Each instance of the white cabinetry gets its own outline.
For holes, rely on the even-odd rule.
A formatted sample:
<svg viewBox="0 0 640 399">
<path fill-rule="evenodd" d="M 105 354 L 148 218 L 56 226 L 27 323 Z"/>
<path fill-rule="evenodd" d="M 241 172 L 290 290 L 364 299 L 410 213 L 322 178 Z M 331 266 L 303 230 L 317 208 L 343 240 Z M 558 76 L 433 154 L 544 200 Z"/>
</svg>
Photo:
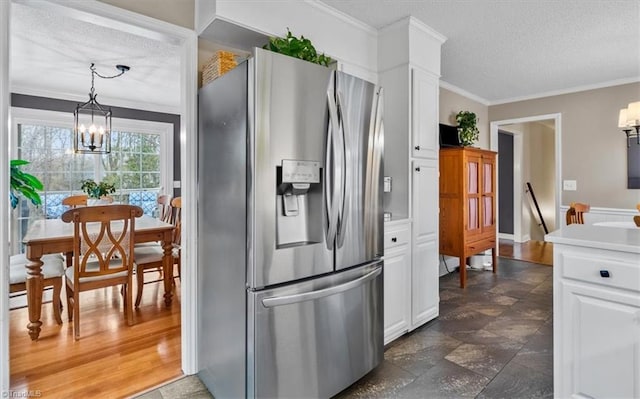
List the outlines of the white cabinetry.
<svg viewBox="0 0 640 399">
<path fill-rule="evenodd" d="M 384 194 L 384 209 L 393 215 L 393 221 L 403 221 L 410 233 L 405 252 L 390 248 L 385 250 L 385 270 L 399 269 L 402 264 L 407 275 L 404 285 L 400 287 L 402 279 L 398 273 L 392 277 L 385 274 L 385 295 L 390 291 L 402 292 L 405 302 L 401 303 L 396 294 L 392 301 L 385 298 L 385 343 L 406 331 L 411 331 L 438 316 L 439 307 L 438 279 L 439 273 L 438 250 L 438 152 L 439 148 L 438 131 L 438 110 L 440 67 L 440 49 L 446 38 L 412 17 L 408 17 L 382 28 L 378 33 L 378 67 L 379 83 L 384 89 L 385 102 L 384 117 L 384 175 L 393 178 L 392 191 Z M 398 284 L 392 288 L 386 284 Z"/>
<path fill-rule="evenodd" d="M 413 216 L 412 233 L 413 246 L 412 255 L 412 278 L 411 325 L 413 329 L 438 316 L 439 312 L 439 277 L 438 242 L 438 162 L 433 160 L 417 160 L 413 162 L 412 183 L 412 212 Z"/>
<path fill-rule="evenodd" d="M 568 232 L 577 234 L 580 241 L 574 245 L 558 242 L 556 236 L 561 238 L 561 233 L 555 232 L 546 239 L 554 243 L 554 397 L 573 398 L 640 398 L 640 252 L 640 231 L 628 230 L 628 234 L 635 234 L 634 239 L 621 229 L 594 230 L 594 226 L 581 226 L 582 230 L 573 228 Z M 607 249 L 605 245 L 591 249 L 585 241 L 591 231 L 600 231 L 603 241 L 612 240 L 619 234 L 622 239 L 630 243 L 628 252 L 620 242 Z"/>
<path fill-rule="evenodd" d="M 385 126 L 385 144 L 384 175 L 393 178 L 392 192 L 384 194 L 384 209 L 393 214 L 393 220 L 406 219 L 410 227 L 410 240 L 407 245 L 408 251 L 397 258 L 395 250 L 388 249 L 385 253 L 385 264 L 393 260 L 395 267 L 406 258 L 408 279 L 403 289 L 407 297 L 406 319 L 400 319 L 397 312 L 393 318 L 386 316 L 387 308 L 400 307 L 399 303 L 385 302 L 385 342 L 397 332 L 410 331 L 438 316 L 439 309 L 438 212 L 438 178 L 439 162 L 438 117 L 440 58 L 440 49 L 445 38 L 427 26 L 409 16 L 378 31 L 378 59 L 379 83 L 384 88 L 385 104 L 384 120 Z M 399 279 L 385 276 L 385 284 L 399 284 Z M 391 288 L 385 286 L 385 295 Z"/>
<path fill-rule="evenodd" d="M 411 69 L 411 94 L 412 102 L 411 106 L 412 134 L 412 153 L 413 157 L 420 158 L 437 159 L 439 148 L 438 121 L 439 85 L 439 77 L 415 67 Z"/>
<path fill-rule="evenodd" d="M 410 312 L 411 300 L 409 287 L 411 280 L 411 259 L 410 236 L 410 223 L 406 221 L 402 223 L 391 222 L 385 225 L 385 235 L 384 242 L 385 246 L 384 267 L 384 341 L 385 345 L 409 330 L 410 326 Z"/>
</svg>

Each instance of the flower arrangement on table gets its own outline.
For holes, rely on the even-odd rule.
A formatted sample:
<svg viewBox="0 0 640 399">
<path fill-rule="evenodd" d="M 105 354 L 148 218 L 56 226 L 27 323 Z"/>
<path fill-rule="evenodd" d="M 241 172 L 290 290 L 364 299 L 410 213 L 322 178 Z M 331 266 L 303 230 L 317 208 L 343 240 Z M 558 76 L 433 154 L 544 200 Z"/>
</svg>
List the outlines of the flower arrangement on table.
<svg viewBox="0 0 640 399">
<path fill-rule="evenodd" d="M 115 185 L 104 180 L 98 183 L 91 179 L 82 180 L 81 188 L 88 196 L 90 198 L 100 199 L 104 196 L 111 194 L 115 192 Z"/>
</svg>

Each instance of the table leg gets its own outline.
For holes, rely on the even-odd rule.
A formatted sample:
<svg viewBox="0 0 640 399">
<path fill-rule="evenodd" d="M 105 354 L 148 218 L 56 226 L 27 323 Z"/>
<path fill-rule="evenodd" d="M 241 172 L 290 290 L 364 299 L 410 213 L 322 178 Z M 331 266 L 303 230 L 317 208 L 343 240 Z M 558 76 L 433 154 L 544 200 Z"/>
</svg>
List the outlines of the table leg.
<svg viewBox="0 0 640 399">
<path fill-rule="evenodd" d="M 163 277 L 165 293 L 164 294 L 165 304 L 168 308 L 171 304 L 172 300 L 173 278 L 173 262 L 172 249 L 173 251 L 172 232 L 170 231 L 165 234 L 163 242 L 163 248 L 164 252 L 163 257 Z"/>
<path fill-rule="evenodd" d="M 43 264 L 41 260 L 41 254 L 33 254 L 27 247 L 27 257 L 31 263 L 26 264 L 27 272 L 26 286 L 27 292 L 27 298 L 29 318 L 30 322 L 27 326 L 31 340 L 37 340 L 41 331 L 41 314 L 43 290 L 43 276 L 41 272 L 41 268 Z"/>
</svg>

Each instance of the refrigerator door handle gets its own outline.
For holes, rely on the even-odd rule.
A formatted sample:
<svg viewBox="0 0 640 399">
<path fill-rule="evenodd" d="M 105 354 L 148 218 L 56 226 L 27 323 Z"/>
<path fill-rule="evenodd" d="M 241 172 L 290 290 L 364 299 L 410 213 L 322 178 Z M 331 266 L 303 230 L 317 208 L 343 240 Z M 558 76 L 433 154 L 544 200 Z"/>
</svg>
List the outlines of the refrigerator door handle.
<svg viewBox="0 0 640 399">
<path fill-rule="evenodd" d="M 339 285 L 318 290 L 291 295 L 287 295 L 278 297 L 271 297 L 262 299 L 263 306 L 268 308 L 314 300 L 333 295 L 347 291 L 364 284 L 378 276 L 382 272 L 382 268 L 379 267 L 363 276 Z"/>
<path fill-rule="evenodd" d="M 382 108 L 384 103 L 383 96 L 383 88 L 380 87 L 376 95 L 377 99 L 376 103 L 374 125 L 374 147 L 380 148 L 384 148 L 384 124 L 382 116 Z M 374 161 L 378 164 L 380 163 L 378 159 L 380 157 L 381 151 L 375 151 L 376 157 Z"/>
<path fill-rule="evenodd" d="M 336 159 L 335 148 L 335 137 L 336 133 L 340 128 L 340 124 L 338 115 L 337 106 L 333 97 L 333 93 L 329 90 L 327 93 L 327 97 L 329 113 L 329 125 L 327 135 L 324 176 L 325 180 L 324 192 L 327 215 L 326 244 L 329 250 L 333 250 L 337 229 L 338 211 L 336 198 L 338 191 L 335 182 L 335 177 L 334 172 Z M 330 83 L 330 88 L 334 85 Z"/>
<path fill-rule="evenodd" d="M 345 231 L 346 225 L 345 221 L 348 216 L 348 211 L 350 187 L 350 183 L 347 182 L 347 174 L 349 171 L 347 160 L 348 153 L 346 150 L 346 141 L 347 135 L 345 131 L 347 129 L 347 121 L 344 120 L 343 115 L 344 103 L 341 92 L 337 90 L 337 103 L 341 125 L 338 137 L 340 140 L 336 147 L 340 154 L 339 158 L 341 162 L 341 187 L 339 188 L 340 196 L 338 223 L 337 242 L 337 247 L 341 247 L 344 243 Z"/>
</svg>

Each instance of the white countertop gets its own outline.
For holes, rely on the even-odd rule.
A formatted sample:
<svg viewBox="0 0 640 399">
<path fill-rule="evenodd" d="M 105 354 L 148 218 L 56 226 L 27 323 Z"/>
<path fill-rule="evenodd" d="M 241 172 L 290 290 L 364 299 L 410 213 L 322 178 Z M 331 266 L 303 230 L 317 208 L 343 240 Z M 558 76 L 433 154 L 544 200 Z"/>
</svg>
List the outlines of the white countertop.
<svg viewBox="0 0 640 399">
<path fill-rule="evenodd" d="M 634 222 L 630 221 L 606 221 L 602 222 L 597 222 L 592 224 L 595 226 L 601 226 L 614 227 L 625 228 L 634 229 L 638 229 L 638 227 Z"/>
<path fill-rule="evenodd" d="M 545 236 L 545 241 L 560 244 L 564 244 L 624 252 L 640 253 L 640 228 L 633 229 L 627 228 L 604 226 L 573 224 L 555 231 Z"/>
</svg>

